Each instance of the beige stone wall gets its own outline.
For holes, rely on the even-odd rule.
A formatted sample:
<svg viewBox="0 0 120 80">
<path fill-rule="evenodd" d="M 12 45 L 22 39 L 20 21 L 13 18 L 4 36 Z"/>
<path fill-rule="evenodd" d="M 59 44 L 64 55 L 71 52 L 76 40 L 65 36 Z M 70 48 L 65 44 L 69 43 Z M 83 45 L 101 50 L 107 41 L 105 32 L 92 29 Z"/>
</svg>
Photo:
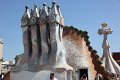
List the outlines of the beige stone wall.
<svg viewBox="0 0 120 80">
<path fill-rule="evenodd" d="M 91 76 L 91 80 L 94 80 L 95 78 L 96 72 L 94 68 L 94 66 L 92 62 L 91 54 L 92 54 L 88 49 L 87 45 L 86 47 L 86 42 L 84 40 L 84 48 L 87 54 L 87 58 L 89 62 L 90 72 Z"/>
<path fill-rule="evenodd" d="M 86 42 L 84 41 L 84 37 L 83 39 L 79 34 L 78 36 L 75 32 L 74 34 L 68 34 L 63 37 L 64 43 L 64 44 L 66 48 L 67 56 L 66 54 L 67 58 L 67 61 L 69 65 L 75 68 L 79 68 L 77 69 L 83 68 L 87 68 L 88 66 L 88 72 L 89 70 L 88 75 L 89 73 L 89 78 L 90 80 L 94 80 L 96 73 L 95 69 L 94 68 L 94 64 L 92 63 L 91 52 L 89 51 L 87 45 L 86 47 Z"/>
</svg>

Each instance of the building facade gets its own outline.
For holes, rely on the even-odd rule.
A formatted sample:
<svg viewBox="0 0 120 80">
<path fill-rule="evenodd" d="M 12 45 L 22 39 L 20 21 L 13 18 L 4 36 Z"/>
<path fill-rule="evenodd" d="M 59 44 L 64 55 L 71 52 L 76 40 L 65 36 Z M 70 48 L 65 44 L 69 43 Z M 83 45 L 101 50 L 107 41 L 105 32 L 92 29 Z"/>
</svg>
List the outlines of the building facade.
<svg viewBox="0 0 120 80">
<path fill-rule="evenodd" d="M 112 52 L 112 56 L 114 59 L 118 64 L 120 67 L 120 52 Z"/>
<path fill-rule="evenodd" d="M 2 58 L 3 50 L 3 42 L 4 41 L 0 40 L 0 73 L 1 75 L 2 66 L 2 62 L 3 56 Z"/>
<path fill-rule="evenodd" d="M 14 66 L 14 63 L 16 62 L 12 61 L 6 61 L 8 60 L 2 62 L 2 67 L 1 72 L 4 76 L 7 72 L 9 72 L 12 66 Z"/>
</svg>

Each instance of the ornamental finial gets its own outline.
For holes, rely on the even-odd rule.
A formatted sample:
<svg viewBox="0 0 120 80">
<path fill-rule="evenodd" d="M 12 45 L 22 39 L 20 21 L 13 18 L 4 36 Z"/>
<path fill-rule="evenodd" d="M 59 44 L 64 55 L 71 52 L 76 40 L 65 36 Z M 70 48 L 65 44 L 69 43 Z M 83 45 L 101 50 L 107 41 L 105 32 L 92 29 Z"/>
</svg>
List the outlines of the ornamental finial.
<svg viewBox="0 0 120 80">
<path fill-rule="evenodd" d="M 106 28 L 108 26 L 106 22 L 105 22 L 101 24 L 103 28 Z"/>
</svg>

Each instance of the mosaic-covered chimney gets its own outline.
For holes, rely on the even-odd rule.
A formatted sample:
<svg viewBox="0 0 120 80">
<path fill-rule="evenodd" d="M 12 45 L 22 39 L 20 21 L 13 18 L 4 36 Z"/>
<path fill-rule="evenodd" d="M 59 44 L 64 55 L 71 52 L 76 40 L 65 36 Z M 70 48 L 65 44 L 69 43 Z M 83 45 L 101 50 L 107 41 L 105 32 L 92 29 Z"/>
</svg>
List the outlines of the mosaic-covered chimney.
<svg viewBox="0 0 120 80">
<path fill-rule="evenodd" d="M 24 59 L 21 60 L 21 64 L 28 63 L 28 67 L 30 65 L 40 64 L 38 65 L 49 65 L 54 69 L 56 70 L 59 69 L 59 71 L 70 70 L 73 68 L 71 67 L 67 64 L 65 55 L 66 53 L 62 40 L 63 28 L 64 24 L 64 20 L 61 13 L 60 8 L 61 7 L 54 2 L 52 2 L 52 7 L 47 7 L 45 3 L 43 4 L 42 8 L 38 8 L 37 5 L 34 5 L 34 9 L 32 11 L 32 8 L 30 13 L 29 10 L 27 6 L 25 8 L 25 12 L 21 20 L 21 27 L 23 32 L 23 36 L 24 54 Z"/>
</svg>

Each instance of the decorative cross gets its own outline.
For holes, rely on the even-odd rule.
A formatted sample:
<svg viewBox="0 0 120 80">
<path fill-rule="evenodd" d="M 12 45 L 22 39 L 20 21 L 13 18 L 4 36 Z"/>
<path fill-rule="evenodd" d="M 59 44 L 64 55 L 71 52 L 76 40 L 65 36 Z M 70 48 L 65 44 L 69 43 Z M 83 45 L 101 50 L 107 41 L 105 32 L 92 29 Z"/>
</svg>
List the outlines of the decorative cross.
<svg viewBox="0 0 120 80">
<path fill-rule="evenodd" d="M 101 35 L 103 34 L 103 38 L 104 36 L 103 40 L 103 44 L 102 45 L 103 51 L 110 48 L 109 43 L 107 39 L 108 34 L 112 34 L 113 31 L 109 28 L 106 26 L 108 26 L 106 22 L 105 22 L 101 24 L 102 28 L 98 30 L 98 34 Z"/>
<path fill-rule="evenodd" d="M 112 34 L 113 31 L 109 28 L 106 26 L 108 26 L 106 22 L 105 22 L 101 24 L 102 26 L 102 28 L 98 30 L 98 34 L 101 35 L 103 34 L 104 35 Z"/>
</svg>

